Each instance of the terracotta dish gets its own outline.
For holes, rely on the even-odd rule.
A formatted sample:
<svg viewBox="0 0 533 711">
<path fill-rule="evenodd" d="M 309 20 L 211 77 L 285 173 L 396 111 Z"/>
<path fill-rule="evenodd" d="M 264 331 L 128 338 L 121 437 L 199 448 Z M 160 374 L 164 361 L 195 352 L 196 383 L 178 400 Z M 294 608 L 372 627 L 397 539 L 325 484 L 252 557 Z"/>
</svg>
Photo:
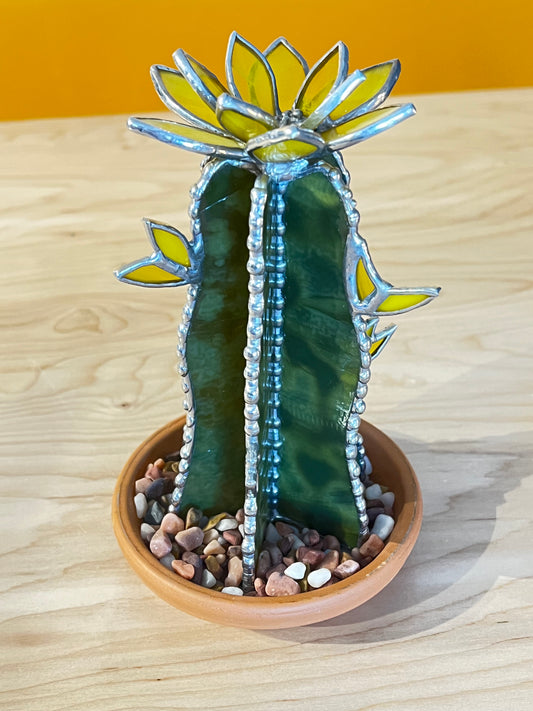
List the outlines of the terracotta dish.
<svg viewBox="0 0 533 711">
<path fill-rule="evenodd" d="M 118 479 L 113 499 L 112 514 L 114 531 L 124 555 L 133 569 L 156 594 L 172 605 L 189 614 L 220 624 L 255 629 L 278 629 L 305 625 L 329 619 L 358 607 L 381 591 L 395 576 L 404 564 L 418 537 L 422 518 L 422 500 L 418 481 L 406 457 L 396 444 L 374 426 L 363 421 L 360 430 L 365 440 L 365 447 L 373 466 L 373 480 L 392 489 L 396 496 L 394 508 L 396 524 L 383 552 L 370 564 L 350 577 L 326 588 L 289 597 L 273 598 L 239 597 L 206 589 L 183 579 L 160 564 L 148 550 L 140 535 L 140 522 L 137 517 L 133 500 L 135 480 L 142 477 L 148 463 L 178 448 L 185 418 L 183 417 L 164 426 L 142 443 L 129 459 Z"/>
</svg>

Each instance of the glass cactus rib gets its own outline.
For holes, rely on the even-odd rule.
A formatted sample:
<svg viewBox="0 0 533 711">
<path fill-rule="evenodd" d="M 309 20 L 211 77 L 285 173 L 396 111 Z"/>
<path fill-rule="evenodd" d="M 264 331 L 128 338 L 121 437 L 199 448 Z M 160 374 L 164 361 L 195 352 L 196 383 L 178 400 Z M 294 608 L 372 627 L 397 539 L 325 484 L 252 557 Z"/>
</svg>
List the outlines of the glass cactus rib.
<svg viewBox="0 0 533 711">
<path fill-rule="evenodd" d="M 413 105 L 382 107 L 401 72 L 397 59 L 349 74 L 347 47 L 339 42 L 310 70 L 301 55 L 282 37 L 263 53 L 234 32 L 229 41 L 226 69 L 228 90 L 209 70 L 180 49 L 174 55 L 178 70 L 157 65 L 151 69 L 154 84 L 165 105 L 188 124 L 159 119 L 130 119 L 130 129 L 209 157 L 191 197 L 191 241 L 175 228 L 148 220 L 144 221 L 155 252 L 115 272 L 121 281 L 153 287 L 188 285 L 188 296 L 179 330 L 178 354 L 187 414 L 183 446 L 170 509 L 179 512 L 194 504 L 209 513 L 245 507 L 243 548 L 244 588 L 252 586 L 255 559 L 268 521 L 280 517 L 333 534 L 352 547 L 369 533 L 364 494 L 364 445 L 359 429 L 370 377 L 370 363 L 389 341 L 396 327 L 378 328 L 380 316 L 403 313 L 431 301 L 440 291 L 435 288 L 398 288 L 381 278 L 357 229 L 359 217 L 339 150 L 374 136 L 414 114 Z"/>
</svg>

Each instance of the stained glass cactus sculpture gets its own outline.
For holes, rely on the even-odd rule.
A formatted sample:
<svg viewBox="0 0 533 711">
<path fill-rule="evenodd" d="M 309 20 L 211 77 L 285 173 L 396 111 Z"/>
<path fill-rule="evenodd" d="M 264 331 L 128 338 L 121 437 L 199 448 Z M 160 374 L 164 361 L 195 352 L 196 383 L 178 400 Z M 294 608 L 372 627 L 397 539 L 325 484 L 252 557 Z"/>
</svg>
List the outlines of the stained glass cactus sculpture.
<svg viewBox="0 0 533 711">
<path fill-rule="evenodd" d="M 282 37 L 262 52 L 234 32 L 229 41 L 226 69 L 227 85 L 181 49 L 173 55 L 178 70 L 156 65 L 151 75 L 162 102 L 182 120 L 131 118 L 130 129 L 205 156 L 200 180 L 192 190 L 190 239 L 171 226 L 144 220 L 154 253 L 115 272 L 120 281 L 150 287 L 187 286 L 187 299 L 179 332 L 178 352 L 187 416 L 171 508 L 176 513 L 194 505 L 209 513 L 245 507 L 243 551 L 244 585 L 249 585 L 267 521 L 280 517 L 334 534 L 352 547 L 369 532 L 364 499 L 364 444 L 359 431 L 370 375 L 370 364 L 392 336 L 395 326 L 379 329 L 379 319 L 424 305 L 439 294 L 436 288 L 396 288 L 382 278 L 374 267 L 365 241 L 357 232 L 359 217 L 339 151 L 381 133 L 416 113 L 412 103 L 382 107 L 398 78 L 401 64 L 396 60 L 349 73 L 347 47 L 340 41 L 310 70 L 300 54 Z"/>
</svg>

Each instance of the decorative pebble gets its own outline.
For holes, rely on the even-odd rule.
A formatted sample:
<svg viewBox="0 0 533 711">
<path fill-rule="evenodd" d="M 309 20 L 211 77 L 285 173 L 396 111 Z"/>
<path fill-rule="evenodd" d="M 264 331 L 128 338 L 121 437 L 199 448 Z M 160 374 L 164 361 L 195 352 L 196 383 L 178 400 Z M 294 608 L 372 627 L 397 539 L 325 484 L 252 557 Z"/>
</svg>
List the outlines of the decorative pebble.
<svg viewBox="0 0 533 711">
<path fill-rule="evenodd" d="M 149 524 L 156 525 L 160 525 L 165 514 L 165 512 L 161 505 L 156 501 L 151 501 L 148 505 L 147 511 L 144 517 L 144 521 Z"/>
<path fill-rule="evenodd" d="M 339 564 L 339 566 L 333 571 L 333 575 L 337 578 L 341 579 L 345 579 L 352 575 L 360 569 L 359 563 L 354 560 L 347 560 Z"/>
<path fill-rule="evenodd" d="M 141 479 L 140 479 L 135 482 L 135 489 L 136 493 L 145 493 L 149 486 L 153 483 L 151 479 L 145 477 Z"/>
<path fill-rule="evenodd" d="M 227 554 L 228 558 L 230 558 L 236 556 L 242 556 L 242 549 L 240 545 L 238 546 L 230 546 L 227 550 Z"/>
<path fill-rule="evenodd" d="M 378 515 L 383 514 L 385 510 L 384 507 L 367 507 L 366 511 L 368 518 L 370 527 L 373 525 Z"/>
<path fill-rule="evenodd" d="M 243 575 L 243 563 L 241 559 L 237 557 L 234 557 L 229 560 L 228 565 L 228 574 L 225 580 L 225 586 L 238 586 L 242 583 Z"/>
<path fill-rule="evenodd" d="M 237 529 L 239 525 L 236 519 L 232 518 L 223 518 L 216 526 L 217 530 L 221 533 L 225 531 Z"/>
<path fill-rule="evenodd" d="M 187 563 L 182 560 L 174 560 L 172 564 L 173 569 L 182 577 L 187 580 L 192 580 L 195 575 L 195 570 L 193 566 L 189 563 Z"/>
<path fill-rule="evenodd" d="M 206 545 L 212 541 L 214 540 L 218 540 L 219 535 L 218 531 L 214 528 L 212 528 L 205 531 L 203 539 L 203 543 Z"/>
<path fill-rule="evenodd" d="M 306 567 L 304 563 L 300 562 L 295 562 L 288 566 L 285 571 L 285 575 L 295 580 L 299 580 L 303 579 L 306 573 Z"/>
<path fill-rule="evenodd" d="M 194 550 L 202 544 L 204 533 L 200 527 L 193 527 L 192 528 L 186 529 L 177 533 L 175 537 L 176 542 L 183 548 L 188 551 Z"/>
<path fill-rule="evenodd" d="M 195 507 L 192 507 L 188 510 L 186 518 L 185 527 L 187 529 L 194 527 L 198 527 L 201 520 L 203 516 L 203 512 Z"/>
<path fill-rule="evenodd" d="M 222 588 L 220 592 L 231 595 L 238 596 L 243 596 L 243 591 L 241 588 L 234 586 L 227 586 Z"/>
<path fill-rule="evenodd" d="M 240 508 L 236 513 L 235 518 L 237 520 L 238 524 L 243 524 L 245 519 L 245 515 L 244 508 Z"/>
<path fill-rule="evenodd" d="M 365 497 L 367 500 L 372 499 L 379 499 L 382 494 L 382 490 L 380 484 L 374 484 L 366 488 L 365 493 Z"/>
<path fill-rule="evenodd" d="M 372 474 L 373 470 L 372 464 L 370 460 L 367 455 L 364 456 L 365 468 L 365 474 L 366 476 L 370 476 Z"/>
<path fill-rule="evenodd" d="M 222 513 L 221 513 L 211 517 L 208 521 L 208 522 L 204 527 L 204 531 L 206 531 L 210 529 L 215 528 L 220 521 L 229 515 L 225 512 L 224 512 Z"/>
<path fill-rule="evenodd" d="M 266 573 L 272 566 L 272 560 L 270 554 L 268 550 L 264 550 L 259 553 L 257 561 L 256 572 L 256 576 L 259 578 L 266 578 Z"/>
<path fill-rule="evenodd" d="M 256 577 L 254 581 L 254 587 L 258 597 L 265 597 L 266 595 L 266 585 L 265 581 L 261 578 L 260 577 Z"/>
<path fill-rule="evenodd" d="M 148 508 L 148 503 L 146 497 L 143 493 L 139 493 L 135 495 L 134 500 L 137 516 L 140 519 L 144 518 Z"/>
<path fill-rule="evenodd" d="M 312 547 L 314 546 L 318 546 L 320 542 L 320 534 L 314 529 L 310 529 L 303 535 L 303 539 L 306 546 Z"/>
<path fill-rule="evenodd" d="M 324 551 L 331 550 L 335 550 L 339 552 L 341 547 L 338 538 L 332 535 L 326 535 L 323 539 L 322 543 L 322 547 Z"/>
<path fill-rule="evenodd" d="M 225 549 L 219 544 L 218 540 L 213 540 L 205 546 L 204 551 L 203 551 L 205 555 L 210 555 L 225 554 Z"/>
<path fill-rule="evenodd" d="M 265 544 L 264 548 L 269 552 L 271 560 L 273 566 L 277 565 L 282 562 L 283 555 L 281 551 L 278 547 L 274 545 L 269 543 L 270 544 Z"/>
<path fill-rule="evenodd" d="M 207 569 L 202 570 L 201 583 L 202 586 L 208 588 L 213 588 L 216 584 L 216 577 Z"/>
<path fill-rule="evenodd" d="M 325 556 L 325 552 L 304 547 L 300 547 L 297 552 L 297 559 L 302 562 L 311 566 L 314 567 L 320 564 Z"/>
<path fill-rule="evenodd" d="M 363 559 L 369 556 L 375 558 L 383 549 L 385 544 L 382 539 L 375 534 L 372 533 L 368 539 L 360 546 L 359 551 Z"/>
<path fill-rule="evenodd" d="M 244 524 L 239 524 L 238 526 L 238 530 L 241 534 L 244 539 L 245 533 L 245 531 Z"/>
<path fill-rule="evenodd" d="M 163 494 L 168 493 L 169 487 L 173 483 L 164 478 L 158 478 L 152 482 L 146 491 L 145 495 L 148 500 L 155 499 L 159 499 Z"/>
<path fill-rule="evenodd" d="M 381 514 L 377 516 L 372 529 L 371 533 L 375 534 L 384 541 L 388 538 L 394 528 L 395 522 L 393 518 L 385 514 Z"/>
<path fill-rule="evenodd" d="M 331 571 L 332 571 L 339 565 L 340 557 L 338 550 L 328 550 L 325 554 L 324 558 L 320 563 L 320 568 L 326 568 Z"/>
<path fill-rule="evenodd" d="M 275 545 L 280 541 L 281 537 L 277 530 L 275 526 L 270 522 L 267 526 L 265 533 L 265 541 L 271 543 Z"/>
<path fill-rule="evenodd" d="M 282 521 L 277 521 L 274 525 L 281 537 L 287 536 L 293 534 L 297 532 L 293 526 L 286 523 Z"/>
<path fill-rule="evenodd" d="M 395 499 L 395 495 L 394 492 L 389 491 L 384 493 L 383 493 L 380 498 L 386 508 L 387 507 L 392 508 L 394 504 Z"/>
<path fill-rule="evenodd" d="M 307 578 L 307 581 L 310 587 L 312 587 L 316 589 L 320 588 L 324 585 L 331 579 L 332 575 L 331 571 L 326 568 L 321 568 L 310 572 Z"/>
<path fill-rule="evenodd" d="M 280 597 L 294 595 L 300 593 L 300 587 L 296 581 L 280 572 L 273 572 L 268 579 L 265 587 L 265 591 L 268 596 L 275 597 Z"/>
<path fill-rule="evenodd" d="M 174 513 L 167 513 L 163 518 L 161 522 L 161 528 L 164 532 L 170 534 L 168 535 L 174 536 L 180 531 L 184 530 L 185 526 L 184 521 Z"/>
<path fill-rule="evenodd" d="M 223 539 L 232 546 L 236 546 L 242 544 L 242 536 L 238 530 L 228 530 L 223 532 Z"/>
<path fill-rule="evenodd" d="M 215 556 L 207 556 L 205 559 L 205 564 L 208 570 L 214 575 L 217 580 L 220 580 L 224 575 L 224 571 L 222 567 L 217 560 Z"/>
<path fill-rule="evenodd" d="M 155 528 L 149 524 L 145 523 L 142 523 L 140 529 L 141 538 L 146 542 L 149 543 L 151 539 L 155 533 Z"/>
<path fill-rule="evenodd" d="M 159 561 L 165 567 L 170 570 L 173 570 L 172 563 L 173 563 L 175 559 L 173 555 L 169 553 L 169 554 L 166 555 L 160 558 Z"/>
<path fill-rule="evenodd" d="M 172 542 L 169 536 L 161 529 L 160 529 L 154 533 L 154 534 L 150 541 L 150 551 L 159 559 L 171 552 L 172 548 Z"/>
<path fill-rule="evenodd" d="M 215 557 L 217 561 L 220 565 L 224 565 L 227 561 L 227 557 L 226 557 L 225 553 L 221 553 L 223 554 L 216 554 Z"/>
</svg>

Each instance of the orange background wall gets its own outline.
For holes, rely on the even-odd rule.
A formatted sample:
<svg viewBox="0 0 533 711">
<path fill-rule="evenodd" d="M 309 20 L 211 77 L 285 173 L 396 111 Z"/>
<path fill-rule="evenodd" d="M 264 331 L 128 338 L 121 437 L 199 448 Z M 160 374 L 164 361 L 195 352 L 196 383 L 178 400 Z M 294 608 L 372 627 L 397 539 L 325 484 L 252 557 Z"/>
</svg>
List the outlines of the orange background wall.
<svg viewBox="0 0 533 711">
<path fill-rule="evenodd" d="M 172 64 L 171 53 L 180 46 L 218 73 L 222 73 L 227 35 L 235 29 L 263 49 L 279 34 L 286 36 L 313 64 L 336 40 L 343 39 L 350 49 L 352 69 L 399 57 L 404 68 L 397 92 L 412 93 L 533 85 L 533 56 L 532 52 L 533 2 L 529 0 L 384 0 L 357 2 L 350 0 L 247 0 L 186 0 L 0 0 L 0 43 L 1 119 L 13 119 L 117 113 L 157 110 L 161 106 L 151 85 L 147 69 L 154 63 Z"/>
</svg>

